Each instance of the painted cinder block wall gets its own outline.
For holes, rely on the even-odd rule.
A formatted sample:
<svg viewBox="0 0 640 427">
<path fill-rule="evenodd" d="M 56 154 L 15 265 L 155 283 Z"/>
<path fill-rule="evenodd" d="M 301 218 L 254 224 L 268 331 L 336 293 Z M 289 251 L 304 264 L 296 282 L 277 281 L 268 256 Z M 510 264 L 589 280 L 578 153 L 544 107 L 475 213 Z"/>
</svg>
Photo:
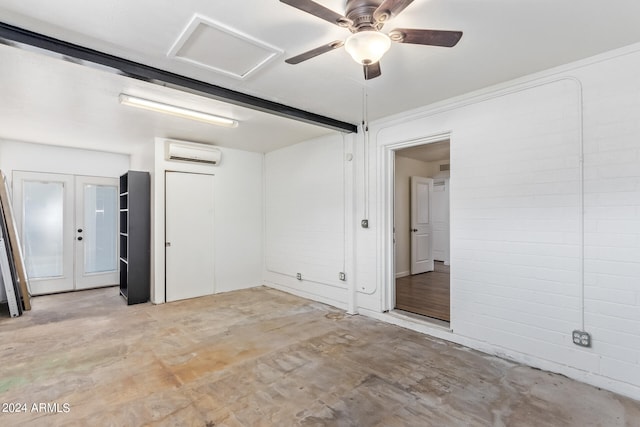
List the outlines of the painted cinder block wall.
<svg viewBox="0 0 640 427">
<path fill-rule="evenodd" d="M 352 163 L 345 160 L 345 153 L 352 138 L 333 134 L 265 154 L 265 268 L 264 277 L 266 285 L 347 309 L 348 283 L 339 280 L 339 272 L 347 272 L 347 277 L 352 276 L 348 262 L 350 253 L 346 231 L 348 210 L 348 189 L 345 185 L 348 166 Z M 302 280 L 296 279 L 299 272 Z"/>
<path fill-rule="evenodd" d="M 364 140 L 359 134 L 340 156 L 332 146 L 311 141 L 266 155 L 267 178 L 278 157 L 277 168 L 291 166 L 304 158 L 333 150 L 335 154 L 324 167 L 343 168 L 345 154 L 355 155 L 350 173 L 344 173 L 342 182 L 316 188 L 335 191 L 350 188 L 345 199 L 353 202 L 352 212 L 343 211 L 346 224 L 356 225 L 343 238 L 353 250 L 344 252 L 345 262 L 353 264 L 353 273 L 338 293 L 326 283 L 298 283 L 267 275 L 274 286 L 346 308 L 350 285 L 357 287 L 357 311 L 487 352 L 557 372 L 640 399 L 640 44 L 372 123 L 367 162 L 363 160 Z M 417 141 L 437 135 L 448 135 L 451 139 L 451 319 L 450 330 L 417 324 L 383 312 L 391 308 L 388 287 L 391 266 L 386 257 L 390 224 L 388 161 L 390 150 L 408 141 Z M 582 348 L 572 344 L 571 331 L 583 328 L 592 334 L 592 348 Z M 266 224 L 266 257 L 284 248 L 270 239 L 270 223 Z M 289 188 L 288 196 L 304 207 L 307 193 Z M 267 208 L 280 183 L 266 180 Z M 300 240 L 286 250 L 304 252 L 308 245 Z M 324 264 L 331 257 L 315 252 L 314 263 Z M 296 235 L 296 231 L 280 223 L 278 231 Z M 369 217 L 369 229 L 359 228 L 361 218 Z M 338 223 L 323 226 L 339 229 Z"/>
</svg>

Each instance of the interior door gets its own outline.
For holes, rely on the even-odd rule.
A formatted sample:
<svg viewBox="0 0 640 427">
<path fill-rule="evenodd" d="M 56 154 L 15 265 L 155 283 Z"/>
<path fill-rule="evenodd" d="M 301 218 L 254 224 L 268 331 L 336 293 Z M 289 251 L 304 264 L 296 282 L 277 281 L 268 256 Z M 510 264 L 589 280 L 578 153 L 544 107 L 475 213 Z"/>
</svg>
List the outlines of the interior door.
<svg viewBox="0 0 640 427">
<path fill-rule="evenodd" d="M 213 294 L 215 290 L 214 279 L 214 175 L 174 172 L 167 171 L 166 176 L 165 216 L 166 298 L 167 302 Z"/>
<path fill-rule="evenodd" d="M 84 177 L 62 174 L 14 171 L 13 178 L 15 212 L 32 295 L 55 293 L 118 284 L 117 246 L 117 190 L 118 180 L 114 178 Z"/>
<path fill-rule="evenodd" d="M 413 176 L 411 179 L 411 274 L 418 274 L 434 270 L 433 247 L 433 236 L 431 218 L 431 196 L 433 192 L 433 179 Z"/>
<path fill-rule="evenodd" d="M 108 178 L 77 176 L 75 180 L 76 184 L 75 221 L 75 289 L 84 289 L 117 284 L 119 280 L 118 269 L 118 210 L 118 187 L 119 183 L 117 178 Z"/>
</svg>

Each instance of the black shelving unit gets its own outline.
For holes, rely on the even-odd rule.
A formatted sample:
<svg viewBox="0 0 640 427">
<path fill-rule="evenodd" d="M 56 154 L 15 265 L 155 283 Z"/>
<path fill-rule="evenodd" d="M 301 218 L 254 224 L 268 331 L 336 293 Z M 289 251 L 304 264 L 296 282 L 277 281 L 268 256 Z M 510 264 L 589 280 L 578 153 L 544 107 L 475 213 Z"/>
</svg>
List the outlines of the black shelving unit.
<svg viewBox="0 0 640 427">
<path fill-rule="evenodd" d="M 120 232 L 119 236 L 120 248 L 120 292 L 129 305 L 148 302 L 150 294 L 150 176 L 148 172 L 134 171 L 129 171 L 120 177 Z"/>
</svg>

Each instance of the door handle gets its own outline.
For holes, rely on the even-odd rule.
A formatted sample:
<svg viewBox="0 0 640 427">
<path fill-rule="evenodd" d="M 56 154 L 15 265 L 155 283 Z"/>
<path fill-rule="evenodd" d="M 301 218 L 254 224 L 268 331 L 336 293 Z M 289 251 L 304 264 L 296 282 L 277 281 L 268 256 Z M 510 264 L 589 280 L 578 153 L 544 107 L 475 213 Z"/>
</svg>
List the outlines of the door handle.
<svg viewBox="0 0 640 427">
<path fill-rule="evenodd" d="M 77 231 L 79 233 L 83 232 L 83 229 L 82 228 L 78 228 Z"/>
<path fill-rule="evenodd" d="M 171 242 L 165 242 L 165 247 L 170 247 L 171 246 Z"/>
<path fill-rule="evenodd" d="M 410 230 L 413 232 L 418 232 L 418 229 L 414 229 L 416 228 Z"/>
<path fill-rule="evenodd" d="M 84 237 L 81 236 L 77 237 L 78 242 L 79 241 L 82 241 L 84 239 L 82 238 Z"/>
</svg>

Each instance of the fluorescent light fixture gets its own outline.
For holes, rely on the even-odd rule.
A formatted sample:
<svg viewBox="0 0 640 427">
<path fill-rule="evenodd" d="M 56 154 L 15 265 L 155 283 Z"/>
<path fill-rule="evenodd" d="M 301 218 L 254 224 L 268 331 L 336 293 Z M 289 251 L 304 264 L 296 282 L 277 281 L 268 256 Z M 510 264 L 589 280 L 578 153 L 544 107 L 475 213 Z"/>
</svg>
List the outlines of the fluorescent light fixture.
<svg viewBox="0 0 640 427">
<path fill-rule="evenodd" d="M 121 104 L 148 110 L 167 114 L 188 119 L 200 121 L 220 126 L 229 127 L 238 127 L 238 121 L 231 119 L 199 111 L 176 106 L 159 102 L 136 97 L 125 94 L 119 94 L 119 101 Z"/>
</svg>

